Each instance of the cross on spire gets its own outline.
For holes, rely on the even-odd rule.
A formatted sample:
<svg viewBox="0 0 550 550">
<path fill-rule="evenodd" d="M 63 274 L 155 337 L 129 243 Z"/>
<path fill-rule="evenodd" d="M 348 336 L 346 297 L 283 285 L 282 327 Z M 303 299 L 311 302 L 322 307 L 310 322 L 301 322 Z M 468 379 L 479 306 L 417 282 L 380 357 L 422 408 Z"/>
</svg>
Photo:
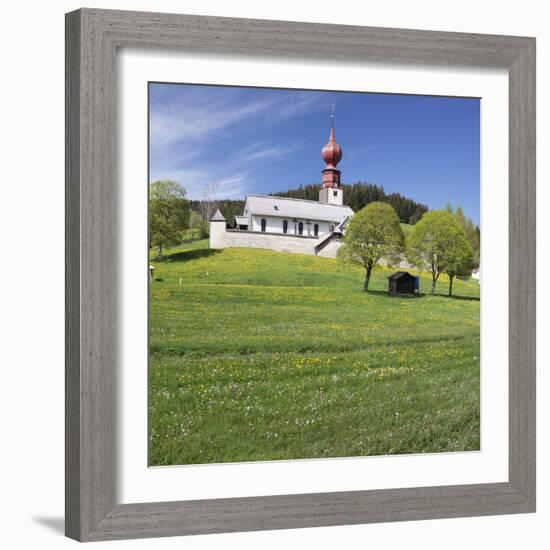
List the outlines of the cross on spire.
<svg viewBox="0 0 550 550">
<path fill-rule="evenodd" d="M 336 109 L 334 101 L 331 105 L 331 116 L 330 114 L 331 120 L 331 127 L 333 130 L 334 126 L 335 109 L 335 107 Z"/>
</svg>

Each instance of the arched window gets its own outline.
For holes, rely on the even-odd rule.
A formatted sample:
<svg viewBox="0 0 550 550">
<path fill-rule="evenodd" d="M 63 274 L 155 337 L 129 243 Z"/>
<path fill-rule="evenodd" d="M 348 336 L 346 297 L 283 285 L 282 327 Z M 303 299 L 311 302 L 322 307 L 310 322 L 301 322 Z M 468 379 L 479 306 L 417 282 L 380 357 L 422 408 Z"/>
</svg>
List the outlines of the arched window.
<svg viewBox="0 0 550 550">
<path fill-rule="evenodd" d="M 298 225 L 298 231 L 299 235 L 302 235 L 303 233 L 303 229 L 304 225 L 303 222 L 300 221 Z"/>
<path fill-rule="evenodd" d="M 261 220 L 261 231 L 264 232 L 266 231 L 266 220 L 267 219 L 263 218 Z"/>
<path fill-rule="evenodd" d="M 289 221 L 285 220 L 283 222 L 283 233 L 285 233 L 285 235 L 288 231 L 288 222 Z"/>
<path fill-rule="evenodd" d="M 316 236 L 317 237 L 319 233 L 319 226 L 316 222 L 314 225 L 314 236 Z"/>
</svg>

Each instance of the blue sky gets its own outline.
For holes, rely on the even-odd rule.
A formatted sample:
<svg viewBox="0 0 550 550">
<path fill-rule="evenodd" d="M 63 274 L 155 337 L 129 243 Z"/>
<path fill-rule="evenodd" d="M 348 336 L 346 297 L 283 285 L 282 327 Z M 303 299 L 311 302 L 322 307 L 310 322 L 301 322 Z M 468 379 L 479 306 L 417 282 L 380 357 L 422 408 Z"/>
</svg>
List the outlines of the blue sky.
<svg viewBox="0 0 550 550">
<path fill-rule="evenodd" d="M 336 105 L 335 126 L 336 138 L 343 151 L 343 158 L 339 165 L 344 183 L 364 181 L 383 186 L 386 192 L 398 192 L 433 208 L 443 208 L 448 201 L 454 206 L 461 205 L 466 215 L 479 224 L 480 122 L 480 101 L 475 98 L 465 98 L 250 88 L 150 83 L 150 179 L 172 179 L 183 185 L 190 199 L 201 199 L 207 185 L 214 183 L 216 198 L 244 198 L 247 193 L 265 194 L 297 187 L 302 184 L 319 182 L 324 164 L 319 154 L 329 135 L 331 103 Z"/>
</svg>

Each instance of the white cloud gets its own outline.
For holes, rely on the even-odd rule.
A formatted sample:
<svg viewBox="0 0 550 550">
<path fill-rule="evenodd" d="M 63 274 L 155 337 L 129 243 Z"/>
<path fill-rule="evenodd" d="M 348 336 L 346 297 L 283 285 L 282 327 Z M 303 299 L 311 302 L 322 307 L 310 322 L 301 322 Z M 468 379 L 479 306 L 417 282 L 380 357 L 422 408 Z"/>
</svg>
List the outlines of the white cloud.
<svg viewBox="0 0 550 550">
<path fill-rule="evenodd" d="M 150 124 L 150 135 L 151 143 L 155 149 L 168 146 L 177 142 L 182 141 L 190 143 L 199 141 L 213 132 L 219 131 L 246 118 L 251 117 L 269 108 L 272 102 L 264 100 L 241 105 L 237 105 L 224 97 L 213 97 L 209 101 L 210 93 L 204 98 L 192 96 L 185 100 L 180 99 L 151 111 Z"/>
<path fill-rule="evenodd" d="M 375 150 L 380 146 L 377 144 L 369 144 L 362 147 L 355 148 L 350 150 L 346 152 L 346 158 L 348 161 L 352 159 L 362 155 L 370 152 Z"/>
<path fill-rule="evenodd" d="M 247 102 L 241 101 L 233 89 L 210 88 L 198 87 L 196 88 L 185 88 L 185 92 L 169 103 L 154 106 L 150 114 L 150 133 L 151 143 L 155 149 L 165 147 L 179 141 L 190 142 L 199 142 L 214 132 L 218 132 L 238 123 L 261 114 L 269 122 L 277 122 L 308 113 L 325 109 L 325 99 L 321 94 L 314 92 L 300 92 L 289 97 L 285 94 L 279 95 L 272 95 Z"/>
<path fill-rule="evenodd" d="M 212 181 L 219 181 L 218 198 L 242 198 L 246 193 L 258 188 L 260 184 L 253 172 L 266 163 L 290 155 L 303 147 L 303 142 L 279 143 L 274 141 L 255 143 L 236 151 L 228 151 L 226 161 L 213 164 L 209 149 L 214 141 L 234 139 L 237 144 L 240 137 L 240 125 L 249 123 L 256 117 L 261 117 L 261 125 L 275 125 L 298 116 L 327 109 L 326 95 L 315 92 L 296 92 L 292 94 L 259 94 L 251 100 L 239 90 L 228 88 L 184 86 L 180 93 L 169 101 L 153 103 L 150 114 L 150 180 L 171 179 L 179 182 L 186 188 L 189 198 L 195 199 L 203 197 L 205 186 Z"/>
<path fill-rule="evenodd" d="M 238 172 L 231 175 L 226 175 L 232 171 L 229 171 L 214 168 L 212 169 L 188 169 L 151 172 L 151 181 L 166 179 L 174 180 L 183 185 L 187 193 L 187 198 L 191 200 L 196 200 L 204 198 L 206 190 L 210 183 L 213 188 L 213 198 L 241 199 L 255 187 L 259 184 L 259 181 L 254 179 L 250 173 L 246 172 Z"/>
<path fill-rule="evenodd" d="M 290 155 L 303 147 L 303 142 L 302 141 L 289 144 L 278 145 L 273 143 L 259 143 L 244 147 L 235 153 L 232 157 L 234 161 L 245 164 L 261 160 L 278 159 Z"/>
</svg>

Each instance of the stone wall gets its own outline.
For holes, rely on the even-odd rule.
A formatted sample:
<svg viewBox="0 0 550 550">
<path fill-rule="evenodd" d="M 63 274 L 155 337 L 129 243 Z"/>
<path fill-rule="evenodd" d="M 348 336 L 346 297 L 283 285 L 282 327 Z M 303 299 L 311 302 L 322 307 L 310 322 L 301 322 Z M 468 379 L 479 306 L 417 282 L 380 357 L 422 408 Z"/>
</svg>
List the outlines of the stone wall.
<svg viewBox="0 0 550 550">
<path fill-rule="evenodd" d="M 282 252 L 303 254 L 310 255 L 316 255 L 315 248 L 326 235 L 319 236 L 321 237 L 287 235 L 280 233 L 256 232 L 250 231 L 226 229 L 225 222 L 218 222 L 212 221 L 210 224 L 210 248 L 216 249 L 231 248 L 254 248 L 267 249 Z M 319 256 L 328 257 L 335 257 L 339 242 L 332 242 L 320 251 Z"/>
<path fill-rule="evenodd" d="M 254 248 L 267 249 L 280 252 L 294 253 L 310 255 L 317 255 L 321 257 L 335 258 L 338 249 L 341 245 L 341 241 L 333 240 L 326 245 L 316 254 L 315 247 L 327 238 L 327 234 L 316 236 L 302 236 L 287 234 L 227 229 L 225 221 L 210 221 L 210 239 L 209 246 L 213 249 L 236 248 Z"/>
<path fill-rule="evenodd" d="M 342 243 L 341 241 L 335 240 L 331 240 L 328 244 L 319 251 L 317 255 L 321 257 L 335 258 L 338 250 Z"/>
<path fill-rule="evenodd" d="M 223 239 L 224 248 L 258 248 L 274 250 L 274 251 L 315 255 L 315 247 L 318 242 L 318 238 L 308 237 L 303 237 L 280 234 L 274 234 L 258 232 L 238 231 L 226 230 Z"/>
<path fill-rule="evenodd" d="M 343 241 L 334 239 L 329 242 L 316 254 L 315 249 L 318 244 L 327 238 L 327 234 L 318 237 L 308 236 L 299 236 L 286 234 L 227 229 L 225 221 L 210 221 L 210 248 L 214 249 L 233 248 L 254 248 L 267 249 L 280 252 L 294 253 L 310 255 L 317 255 L 321 257 L 336 258 L 338 250 Z M 414 267 L 403 258 L 397 265 L 393 264 L 396 269 L 410 269 Z M 383 258 L 380 262 L 383 266 L 389 264 Z"/>
</svg>

